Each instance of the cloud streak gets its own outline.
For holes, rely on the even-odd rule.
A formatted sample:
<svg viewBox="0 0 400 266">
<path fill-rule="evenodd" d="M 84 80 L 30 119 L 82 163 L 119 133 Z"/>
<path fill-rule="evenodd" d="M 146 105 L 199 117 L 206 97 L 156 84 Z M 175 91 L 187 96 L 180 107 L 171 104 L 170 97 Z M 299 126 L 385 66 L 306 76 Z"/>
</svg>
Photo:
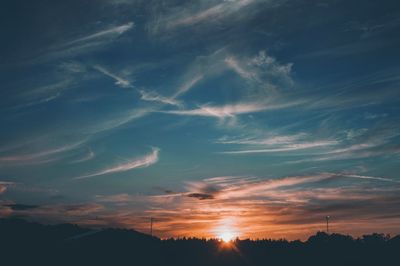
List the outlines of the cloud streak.
<svg viewBox="0 0 400 266">
<path fill-rule="evenodd" d="M 131 88 L 133 87 L 129 81 L 123 78 L 118 76 L 115 74 L 110 72 L 110 71 L 103 67 L 99 65 L 96 65 L 92 67 L 101 73 L 115 80 L 115 84 L 123 88 Z"/>
<path fill-rule="evenodd" d="M 306 142 L 294 144 L 288 144 L 283 147 L 279 148 L 259 149 L 240 150 L 228 151 L 221 152 L 219 153 L 226 154 L 241 154 L 262 153 L 268 153 L 281 152 L 294 151 L 307 149 L 318 148 L 333 146 L 338 144 L 338 141 L 330 140 L 326 140 L 328 141 L 320 141 Z"/>
<path fill-rule="evenodd" d="M 60 157 L 63 153 L 77 149 L 81 147 L 87 140 L 83 140 L 81 141 L 75 142 L 54 148 L 52 148 L 36 152 L 4 156 L 0 157 L 0 165 L 2 164 L 7 166 L 20 165 L 38 164 L 50 162 L 60 159 Z M 59 157 L 54 157 L 56 155 Z"/>
<path fill-rule="evenodd" d="M 245 6 L 251 4 L 254 0 L 238 0 L 236 1 L 226 1 L 216 5 L 210 7 L 204 10 L 201 10 L 195 13 L 190 14 L 187 16 L 174 20 L 168 22 L 167 27 L 171 28 L 179 26 L 185 26 L 190 25 L 201 22 L 207 21 L 211 18 L 215 19 L 215 17 L 227 16 Z"/>
<path fill-rule="evenodd" d="M 73 57 L 77 55 L 90 52 L 96 49 L 101 48 L 110 43 L 114 41 L 119 37 L 130 30 L 133 29 L 135 24 L 133 22 L 129 22 L 118 26 L 112 26 L 106 29 L 101 30 L 93 33 L 87 34 L 78 38 L 68 41 L 64 41 L 60 44 L 49 47 L 43 54 L 36 58 L 32 60 L 32 63 L 38 63 L 51 60 L 67 57 Z"/>
<path fill-rule="evenodd" d="M 175 97 L 170 97 L 172 98 L 166 97 L 161 95 L 156 92 L 152 91 L 139 90 L 140 96 L 141 94 L 141 99 L 145 101 L 158 102 L 169 105 L 178 106 L 179 108 L 182 104 L 181 102 L 175 99 Z"/>
<path fill-rule="evenodd" d="M 72 160 L 70 163 L 72 164 L 85 162 L 90 160 L 94 158 L 96 155 L 89 147 L 87 154 L 86 154 L 82 157 L 78 159 Z"/>
<path fill-rule="evenodd" d="M 343 174 L 343 176 L 346 176 L 352 178 L 364 179 L 369 180 L 373 180 L 389 182 L 400 183 L 400 181 L 389 178 L 382 177 L 368 176 L 363 175 L 349 174 Z"/>
<path fill-rule="evenodd" d="M 76 179 L 84 179 L 93 177 L 98 176 L 111 174 L 115 173 L 124 172 L 134 169 L 147 167 L 151 165 L 156 163 L 158 161 L 159 153 L 159 148 L 152 148 L 152 152 L 149 154 L 139 158 L 134 159 L 125 164 L 121 164 L 108 168 L 102 170 L 94 173 L 77 177 L 73 178 Z"/>
<path fill-rule="evenodd" d="M 206 30 L 211 23 L 215 23 L 228 25 L 232 25 L 252 16 L 256 7 L 262 7 L 264 10 L 278 5 L 282 1 L 272 0 L 222 0 L 220 1 L 188 1 L 188 3 L 183 5 L 162 5 L 162 7 L 166 6 L 169 7 L 153 15 L 153 19 L 148 26 L 149 32 L 157 33 L 165 31 L 169 32 L 171 31 L 193 27 L 193 26 L 202 27 Z M 263 5 L 254 5 L 258 3 Z"/>
<path fill-rule="evenodd" d="M 128 22 L 128 23 L 118 26 L 112 27 L 108 29 L 100 31 L 74 40 L 66 43 L 65 46 L 69 46 L 74 45 L 80 43 L 84 43 L 91 42 L 96 40 L 103 39 L 114 38 L 130 30 L 134 27 L 134 23 L 132 22 Z"/>
<path fill-rule="evenodd" d="M 279 62 L 273 57 L 269 55 L 263 50 L 258 53 L 257 56 L 250 58 L 245 57 L 238 59 L 234 56 L 227 56 L 224 60 L 227 66 L 243 78 L 249 81 L 260 83 L 264 83 L 269 80 L 284 81 L 288 84 L 292 83 L 291 73 L 292 71 L 293 63 L 283 64 Z"/>
<path fill-rule="evenodd" d="M 88 134 L 95 134 L 111 130 L 116 129 L 133 121 L 144 117 L 149 114 L 154 112 L 156 108 L 137 108 L 135 109 L 131 109 L 115 114 L 110 115 L 107 119 L 103 119 L 99 121 L 89 125 L 84 128 L 83 133 Z"/>
<path fill-rule="evenodd" d="M 198 73 L 196 70 L 195 73 L 190 73 L 190 70 L 189 73 L 185 74 L 188 76 L 184 82 L 179 86 L 177 91 L 173 96 L 174 99 L 180 96 L 188 91 L 199 82 L 204 78 L 204 74 Z"/>
<path fill-rule="evenodd" d="M 238 115 L 250 113 L 254 113 L 269 110 L 283 109 L 284 108 L 292 107 L 299 104 L 299 102 L 282 103 L 254 102 L 247 102 L 241 103 L 230 104 L 219 106 L 213 106 L 203 105 L 196 109 L 182 110 L 178 110 L 164 111 L 164 113 L 187 116 L 196 116 L 213 117 L 221 119 L 226 118 L 232 118 Z"/>
</svg>

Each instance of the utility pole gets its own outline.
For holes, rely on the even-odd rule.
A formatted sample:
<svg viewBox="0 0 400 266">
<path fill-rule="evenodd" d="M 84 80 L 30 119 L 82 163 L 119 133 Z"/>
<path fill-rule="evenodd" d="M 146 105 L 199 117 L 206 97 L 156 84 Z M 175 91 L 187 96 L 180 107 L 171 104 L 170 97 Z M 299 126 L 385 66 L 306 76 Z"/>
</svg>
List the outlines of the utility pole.
<svg viewBox="0 0 400 266">
<path fill-rule="evenodd" d="M 150 235 L 153 236 L 153 217 L 150 217 Z"/>
<path fill-rule="evenodd" d="M 330 215 L 326 216 L 326 230 L 328 234 L 329 232 L 329 222 L 330 216 L 328 216 Z"/>
</svg>

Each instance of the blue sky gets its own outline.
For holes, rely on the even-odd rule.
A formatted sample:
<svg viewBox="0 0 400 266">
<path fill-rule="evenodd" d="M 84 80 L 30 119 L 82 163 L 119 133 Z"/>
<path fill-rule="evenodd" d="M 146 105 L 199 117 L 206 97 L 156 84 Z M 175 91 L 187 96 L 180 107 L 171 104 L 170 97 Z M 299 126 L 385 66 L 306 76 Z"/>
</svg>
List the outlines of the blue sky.
<svg viewBox="0 0 400 266">
<path fill-rule="evenodd" d="M 354 235 L 375 231 L 399 233 L 400 211 L 400 164 L 399 51 L 400 7 L 397 1 L 365 1 L 361 3 L 341 1 L 229 0 L 168 1 L 103 0 L 99 1 L 4 1 L 0 13 L 0 26 L 3 40 L 0 44 L 0 123 L 0 217 L 19 216 L 44 222 L 71 222 L 93 226 L 120 226 L 146 231 L 149 217 L 155 217 L 157 236 L 215 236 L 225 223 L 241 237 L 277 237 L 300 238 L 323 228 L 325 215 L 331 215 L 335 231 Z"/>
</svg>

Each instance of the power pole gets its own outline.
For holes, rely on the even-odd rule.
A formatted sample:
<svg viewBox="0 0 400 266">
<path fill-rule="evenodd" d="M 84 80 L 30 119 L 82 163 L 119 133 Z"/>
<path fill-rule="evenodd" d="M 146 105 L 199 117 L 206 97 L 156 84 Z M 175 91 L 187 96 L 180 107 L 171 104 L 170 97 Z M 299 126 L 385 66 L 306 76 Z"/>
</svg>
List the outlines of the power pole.
<svg viewBox="0 0 400 266">
<path fill-rule="evenodd" d="M 326 230 L 328 234 L 329 232 L 329 222 L 330 216 L 326 216 Z"/>
<path fill-rule="evenodd" d="M 153 217 L 150 217 L 150 235 L 153 236 Z"/>
</svg>

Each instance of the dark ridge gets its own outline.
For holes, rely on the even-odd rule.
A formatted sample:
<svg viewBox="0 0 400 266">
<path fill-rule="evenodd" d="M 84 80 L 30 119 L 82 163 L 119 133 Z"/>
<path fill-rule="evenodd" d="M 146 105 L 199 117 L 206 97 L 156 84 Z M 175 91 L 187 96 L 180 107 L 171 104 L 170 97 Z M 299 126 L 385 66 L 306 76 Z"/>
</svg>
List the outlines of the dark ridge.
<svg viewBox="0 0 400 266">
<path fill-rule="evenodd" d="M 214 238 L 210 240 L 193 238 L 173 239 L 162 240 L 133 230 L 117 229 L 89 229 L 70 224 L 44 225 L 25 221 L 21 219 L 0 219 L 0 265 L 177 265 L 217 265 L 221 266 L 254 265 L 397 265 L 398 258 L 397 254 L 400 250 L 400 236 L 391 237 L 387 235 L 374 233 L 355 239 L 348 235 L 330 234 L 319 232 L 309 237 L 307 241 L 267 240 L 236 240 L 228 244 L 224 244 Z"/>
</svg>

